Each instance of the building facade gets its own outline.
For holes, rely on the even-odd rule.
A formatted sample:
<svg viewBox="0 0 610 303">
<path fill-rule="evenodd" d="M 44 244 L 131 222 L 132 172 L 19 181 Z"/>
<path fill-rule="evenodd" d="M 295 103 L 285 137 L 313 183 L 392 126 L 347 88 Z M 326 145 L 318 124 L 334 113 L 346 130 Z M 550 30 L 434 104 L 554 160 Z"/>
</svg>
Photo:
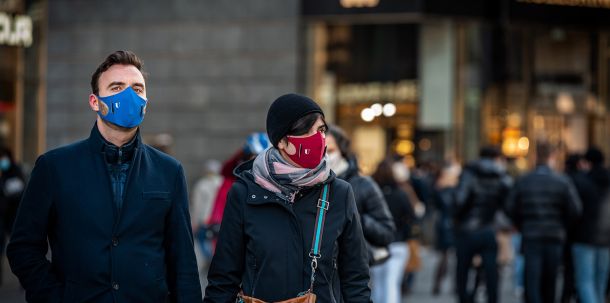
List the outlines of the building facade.
<svg viewBox="0 0 610 303">
<path fill-rule="evenodd" d="M 410 163 L 454 159 L 467 161 L 477 157 L 479 147 L 490 144 L 501 146 L 503 153 L 524 168 L 534 160 L 529 148 L 542 140 L 560 147 L 563 153 L 582 152 L 590 145 L 597 145 L 609 152 L 607 110 L 610 100 L 608 96 L 608 37 L 610 22 L 610 8 L 604 1 L 540 1 L 518 0 L 488 1 L 409 1 L 387 0 L 346 0 L 336 1 L 303 1 L 303 14 L 307 27 L 308 57 L 308 92 L 329 107 L 337 110 L 336 122 L 351 133 L 364 170 L 370 172 L 378 161 L 388 154 L 402 154 Z M 398 109 L 394 115 L 388 116 L 378 110 L 373 118 L 370 111 L 393 103 Z"/>
<path fill-rule="evenodd" d="M 39 153 L 87 137 L 96 115 L 88 107 L 90 75 L 107 54 L 120 49 L 131 49 L 144 59 L 150 108 L 141 129 L 146 142 L 169 145 L 169 151 L 182 162 L 192 183 L 207 159 L 225 160 L 242 145 L 249 132 L 263 131 L 266 112 L 270 103 L 281 94 L 295 91 L 311 95 L 324 107 L 328 119 L 344 128 L 352 137 L 364 171 L 370 173 L 384 156 L 395 153 L 403 155 L 411 162 L 453 158 L 464 161 L 475 158 L 480 145 L 499 144 L 507 156 L 519 159 L 523 166 L 532 161 L 530 146 L 543 139 L 561 147 L 564 152 L 581 151 L 592 143 L 610 152 L 608 113 L 610 53 L 610 9 L 601 1 L 537 0 L 469 1 L 369 0 L 243 0 L 238 5 L 229 1 L 178 0 L 174 1 L 0 0 L 0 137 L 29 168 Z"/>
</svg>

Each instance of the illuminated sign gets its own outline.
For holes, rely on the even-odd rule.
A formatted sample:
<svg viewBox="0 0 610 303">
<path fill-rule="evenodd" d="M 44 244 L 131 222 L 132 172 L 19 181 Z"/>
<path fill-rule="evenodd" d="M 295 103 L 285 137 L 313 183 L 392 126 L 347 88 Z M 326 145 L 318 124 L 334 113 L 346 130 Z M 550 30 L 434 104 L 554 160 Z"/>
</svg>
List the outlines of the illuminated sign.
<svg viewBox="0 0 610 303">
<path fill-rule="evenodd" d="M 610 9 L 610 0 L 516 0 L 519 2 L 537 4 L 555 5 L 564 6 L 577 6 L 584 7 L 603 8 Z"/>
<path fill-rule="evenodd" d="M 418 94 L 416 81 L 412 80 L 404 80 L 396 82 L 377 82 L 359 83 L 343 84 L 338 87 L 337 98 L 339 103 L 344 104 L 374 102 L 413 102 L 417 101 Z"/>
<path fill-rule="evenodd" d="M 340 3 L 342 7 L 347 8 L 354 8 L 371 7 L 375 7 L 379 5 L 380 0 L 340 0 Z"/>
<path fill-rule="evenodd" d="M 19 46 L 29 47 L 32 43 L 32 31 L 33 27 L 31 17 L 24 15 L 20 15 L 12 16 L 6 13 L 0 12 L 0 45 Z"/>
</svg>

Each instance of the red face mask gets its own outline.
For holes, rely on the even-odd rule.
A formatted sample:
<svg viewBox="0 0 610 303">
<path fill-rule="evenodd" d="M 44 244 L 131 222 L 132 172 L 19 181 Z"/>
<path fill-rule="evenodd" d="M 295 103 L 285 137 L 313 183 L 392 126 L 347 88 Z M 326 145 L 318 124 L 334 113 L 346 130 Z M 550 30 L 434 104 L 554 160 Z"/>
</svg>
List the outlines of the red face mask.
<svg viewBox="0 0 610 303">
<path fill-rule="evenodd" d="M 296 147 L 296 153 L 293 155 L 288 155 L 290 159 L 300 166 L 305 168 L 312 169 L 318 166 L 324 157 L 325 145 L 325 139 L 320 131 L 315 134 L 307 137 L 297 137 L 287 136 L 287 140 Z"/>
</svg>

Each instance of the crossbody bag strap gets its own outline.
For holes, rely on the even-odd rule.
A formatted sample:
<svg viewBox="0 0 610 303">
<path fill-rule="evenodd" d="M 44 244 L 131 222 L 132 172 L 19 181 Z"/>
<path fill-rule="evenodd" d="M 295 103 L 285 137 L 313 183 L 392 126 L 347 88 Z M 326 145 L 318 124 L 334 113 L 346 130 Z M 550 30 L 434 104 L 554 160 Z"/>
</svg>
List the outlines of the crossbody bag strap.
<svg viewBox="0 0 610 303">
<path fill-rule="evenodd" d="M 311 263 L 311 283 L 309 291 L 312 292 L 315 279 L 315 272 L 317 268 L 317 262 L 321 257 L 321 246 L 325 220 L 326 214 L 329 208 L 330 202 L 330 184 L 325 184 L 322 189 L 320 193 L 320 197 L 317 202 L 317 213 L 314 228 L 314 233 L 312 241 L 312 247 L 309 255 L 312 260 Z"/>
</svg>

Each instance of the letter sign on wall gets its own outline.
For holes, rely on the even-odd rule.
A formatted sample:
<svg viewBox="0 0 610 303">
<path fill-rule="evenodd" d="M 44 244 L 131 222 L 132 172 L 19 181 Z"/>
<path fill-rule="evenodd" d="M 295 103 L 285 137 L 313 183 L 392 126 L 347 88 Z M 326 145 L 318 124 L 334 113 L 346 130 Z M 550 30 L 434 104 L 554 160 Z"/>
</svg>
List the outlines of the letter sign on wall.
<svg viewBox="0 0 610 303">
<path fill-rule="evenodd" d="M 33 27 L 31 17 L 24 15 L 17 15 L 13 17 L 7 13 L 0 12 L 0 45 L 19 46 L 29 47 L 32 43 L 32 31 Z"/>
</svg>

